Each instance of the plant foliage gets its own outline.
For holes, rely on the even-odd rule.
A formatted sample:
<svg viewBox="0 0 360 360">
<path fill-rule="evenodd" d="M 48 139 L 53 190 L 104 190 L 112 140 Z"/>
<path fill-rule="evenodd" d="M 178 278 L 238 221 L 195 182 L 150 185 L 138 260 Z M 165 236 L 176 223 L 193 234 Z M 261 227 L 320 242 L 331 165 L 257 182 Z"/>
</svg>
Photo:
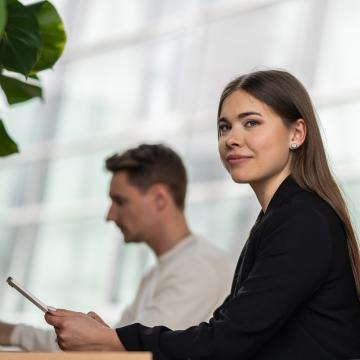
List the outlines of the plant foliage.
<svg viewBox="0 0 360 360">
<path fill-rule="evenodd" d="M 42 90 L 37 76 L 38 72 L 51 68 L 61 56 L 65 45 L 66 39 L 63 23 L 55 7 L 47 0 L 25 6 L 19 0 L 0 0 L 0 86 L 9 105 L 17 104 L 38 97 L 42 98 Z M 0 156 L 5 156 L 17 152 L 16 144 L 7 133 L 2 120 L 0 120 Z M 25 78 L 21 81 L 14 73 L 22 74 Z"/>
</svg>

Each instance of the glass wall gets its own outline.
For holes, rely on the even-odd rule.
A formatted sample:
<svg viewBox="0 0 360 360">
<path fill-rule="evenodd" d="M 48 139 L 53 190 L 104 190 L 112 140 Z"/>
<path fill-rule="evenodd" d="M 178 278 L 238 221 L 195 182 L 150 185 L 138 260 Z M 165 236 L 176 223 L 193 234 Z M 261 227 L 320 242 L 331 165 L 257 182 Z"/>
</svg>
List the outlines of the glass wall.
<svg viewBox="0 0 360 360">
<path fill-rule="evenodd" d="M 109 176 L 104 170 L 104 159 L 113 153 L 143 142 L 166 142 L 181 154 L 187 166 L 191 183 L 186 210 L 192 229 L 231 253 L 235 262 L 259 210 L 256 200 L 247 185 L 233 185 L 222 167 L 217 154 L 216 113 L 218 99 L 224 85 L 238 74 L 255 69 L 270 68 L 285 68 L 300 78 L 312 93 L 320 118 L 330 161 L 348 199 L 354 222 L 360 227 L 360 168 L 357 136 L 359 132 L 360 94 L 360 50 L 356 45 L 360 32 L 359 14 L 360 4 L 357 0 L 281 0 L 180 0 L 108 0 L 104 2 L 92 0 L 52 0 L 62 14 L 68 34 L 68 43 L 64 56 L 53 70 L 44 74 L 45 103 L 37 101 L 3 110 L 8 130 L 21 144 L 21 154 L 0 160 L 0 318 L 42 323 L 42 315 L 7 287 L 5 279 L 10 274 L 23 283 L 45 302 L 55 306 L 84 311 L 97 310 L 108 320 L 116 320 L 123 306 L 131 301 L 142 274 L 154 261 L 153 254 L 143 245 L 123 245 L 121 233 L 112 225 L 105 222 Z"/>
</svg>

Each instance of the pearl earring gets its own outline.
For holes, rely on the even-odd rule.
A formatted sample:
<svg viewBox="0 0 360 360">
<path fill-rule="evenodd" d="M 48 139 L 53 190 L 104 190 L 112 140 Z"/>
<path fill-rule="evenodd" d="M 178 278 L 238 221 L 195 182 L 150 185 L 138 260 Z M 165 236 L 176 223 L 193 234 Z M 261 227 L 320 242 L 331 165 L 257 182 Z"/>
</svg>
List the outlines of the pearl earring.
<svg viewBox="0 0 360 360">
<path fill-rule="evenodd" d="M 290 146 L 291 150 L 295 150 L 297 148 L 297 144 L 296 143 L 292 143 Z"/>
</svg>

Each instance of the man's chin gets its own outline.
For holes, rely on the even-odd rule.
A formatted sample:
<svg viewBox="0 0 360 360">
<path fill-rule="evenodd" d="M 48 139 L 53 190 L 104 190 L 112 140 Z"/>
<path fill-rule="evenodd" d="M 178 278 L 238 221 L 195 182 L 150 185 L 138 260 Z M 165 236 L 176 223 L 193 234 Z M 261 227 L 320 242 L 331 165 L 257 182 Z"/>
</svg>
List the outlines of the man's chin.
<svg viewBox="0 0 360 360">
<path fill-rule="evenodd" d="M 125 243 L 138 243 L 143 242 L 140 239 L 136 237 L 132 237 L 124 235 L 124 238 L 123 239 Z"/>
</svg>

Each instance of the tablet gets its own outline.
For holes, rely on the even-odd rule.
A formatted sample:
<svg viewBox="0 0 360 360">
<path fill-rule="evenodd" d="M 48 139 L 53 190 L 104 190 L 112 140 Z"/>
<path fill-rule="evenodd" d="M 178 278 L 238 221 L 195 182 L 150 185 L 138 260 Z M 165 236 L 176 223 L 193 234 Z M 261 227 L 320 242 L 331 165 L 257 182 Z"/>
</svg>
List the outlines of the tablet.
<svg viewBox="0 0 360 360">
<path fill-rule="evenodd" d="M 7 277 L 7 283 L 12 287 L 15 289 L 26 298 L 41 310 L 46 313 L 49 310 L 54 310 L 54 308 L 48 306 L 42 302 L 33 295 L 11 277 Z"/>
</svg>

